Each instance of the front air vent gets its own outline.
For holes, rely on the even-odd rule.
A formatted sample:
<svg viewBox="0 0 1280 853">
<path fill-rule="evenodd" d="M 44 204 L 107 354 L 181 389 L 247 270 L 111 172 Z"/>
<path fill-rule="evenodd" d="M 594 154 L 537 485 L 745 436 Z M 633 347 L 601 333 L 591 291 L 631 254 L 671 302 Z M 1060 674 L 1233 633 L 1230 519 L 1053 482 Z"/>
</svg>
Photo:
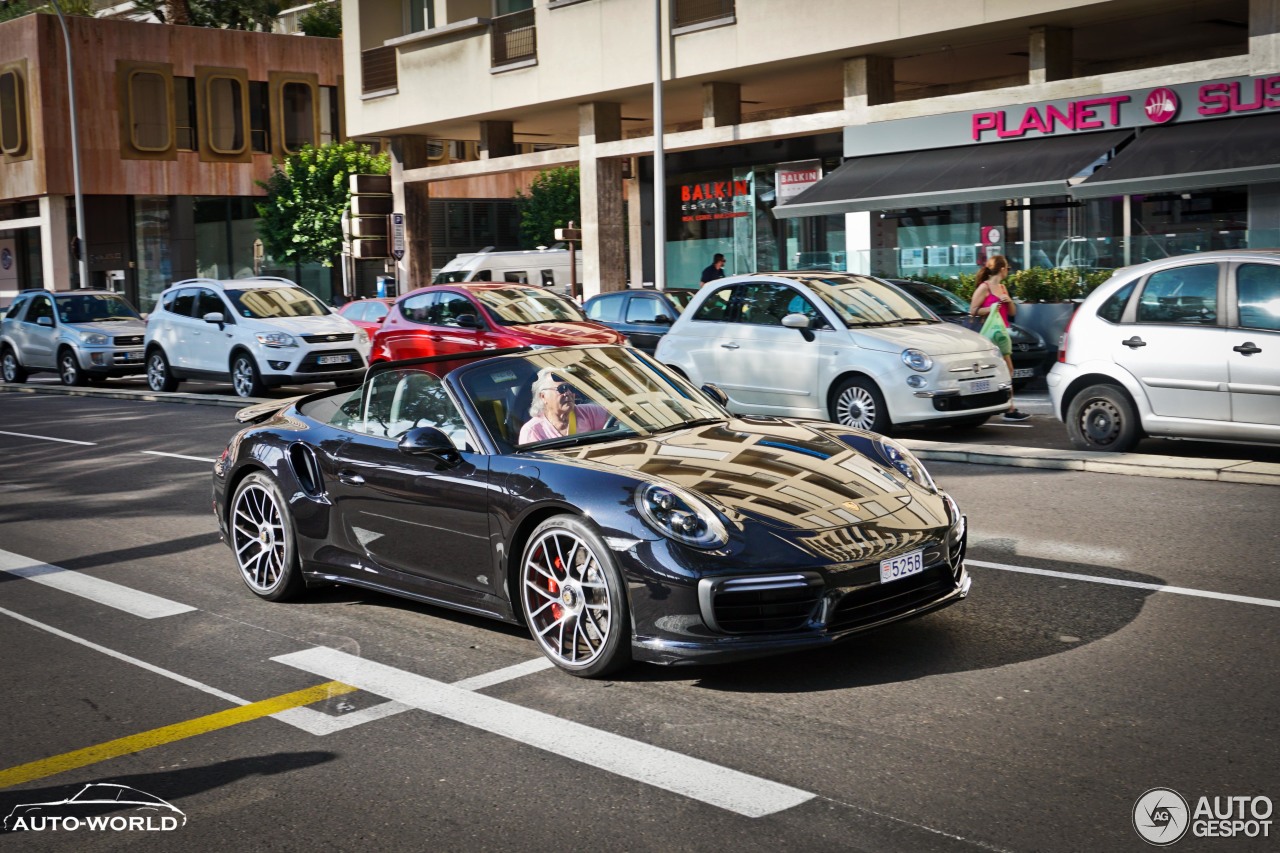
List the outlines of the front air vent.
<svg viewBox="0 0 1280 853">
<path fill-rule="evenodd" d="M 296 477 L 304 492 L 313 497 L 322 495 L 325 490 L 323 479 L 319 465 L 310 447 L 300 443 L 295 443 L 288 448 L 288 459 Z"/>
<path fill-rule="evenodd" d="M 768 634 L 796 631 L 808 627 L 815 619 L 823 587 L 820 576 L 810 573 L 796 573 L 784 575 L 711 579 L 700 580 L 698 589 L 700 608 L 705 622 L 714 630 L 730 634 Z"/>
</svg>

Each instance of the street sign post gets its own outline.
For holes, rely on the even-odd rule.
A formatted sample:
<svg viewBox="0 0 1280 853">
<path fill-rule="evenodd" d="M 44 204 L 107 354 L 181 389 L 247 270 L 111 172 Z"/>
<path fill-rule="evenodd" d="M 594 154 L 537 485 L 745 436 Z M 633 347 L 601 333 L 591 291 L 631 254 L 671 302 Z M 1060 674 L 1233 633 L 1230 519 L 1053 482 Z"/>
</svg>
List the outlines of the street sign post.
<svg viewBox="0 0 1280 853">
<path fill-rule="evenodd" d="M 579 284 L 576 279 L 575 244 L 582 241 L 582 233 L 581 229 L 574 227 L 574 222 L 570 221 L 567 228 L 558 228 L 554 230 L 554 236 L 556 240 L 566 242 L 568 246 L 569 256 L 569 293 L 580 301 L 582 295 Z"/>
<path fill-rule="evenodd" d="M 405 252 L 405 215 L 401 213 L 392 213 L 390 224 L 391 239 L 390 248 L 390 253 L 397 261 L 403 259 Z"/>
</svg>

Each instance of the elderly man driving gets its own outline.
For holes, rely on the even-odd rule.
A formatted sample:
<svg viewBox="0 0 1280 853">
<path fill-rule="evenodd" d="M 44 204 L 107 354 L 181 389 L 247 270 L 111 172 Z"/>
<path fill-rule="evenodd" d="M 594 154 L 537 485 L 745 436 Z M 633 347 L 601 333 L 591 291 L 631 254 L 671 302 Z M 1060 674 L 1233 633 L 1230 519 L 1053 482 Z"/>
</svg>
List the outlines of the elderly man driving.
<svg viewBox="0 0 1280 853">
<path fill-rule="evenodd" d="M 523 444 L 603 429 L 609 418 L 607 410 L 595 403 L 577 404 L 573 385 L 560 380 L 550 369 L 543 369 L 533 384 L 533 397 L 530 410 L 531 419 L 522 426 L 518 443 Z"/>
</svg>

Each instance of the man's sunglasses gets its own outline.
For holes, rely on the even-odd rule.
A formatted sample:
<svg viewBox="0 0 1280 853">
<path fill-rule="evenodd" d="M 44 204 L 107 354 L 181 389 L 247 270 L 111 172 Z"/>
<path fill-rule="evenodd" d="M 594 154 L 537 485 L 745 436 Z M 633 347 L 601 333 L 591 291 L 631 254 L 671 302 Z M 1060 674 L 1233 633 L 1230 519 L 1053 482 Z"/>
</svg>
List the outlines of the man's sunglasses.
<svg viewBox="0 0 1280 853">
<path fill-rule="evenodd" d="M 553 390 L 560 394 L 566 394 L 571 393 L 575 390 L 572 385 L 568 383 L 561 383 L 546 390 Z"/>
</svg>

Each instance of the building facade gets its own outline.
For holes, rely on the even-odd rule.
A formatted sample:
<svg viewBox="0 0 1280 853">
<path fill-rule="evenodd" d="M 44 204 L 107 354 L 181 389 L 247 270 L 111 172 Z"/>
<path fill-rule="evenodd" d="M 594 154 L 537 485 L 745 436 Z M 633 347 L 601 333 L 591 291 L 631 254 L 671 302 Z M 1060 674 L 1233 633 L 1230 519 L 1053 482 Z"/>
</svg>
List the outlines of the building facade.
<svg viewBox="0 0 1280 853">
<path fill-rule="evenodd" d="M 407 270 L 431 257 L 429 200 L 444 181 L 573 163 L 581 166 L 587 293 L 653 280 L 655 233 L 670 286 L 696 286 L 698 273 L 716 251 L 728 256 L 727 272 L 823 267 L 897 274 L 970 272 L 987 252 L 1006 253 L 1016 265 L 1105 267 L 1199 249 L 1280 243 L 1280 151 L 1267 131 L 1280 98 L 1280 0 L 955 2 L 936 0 L 659 0 L 360 0 L 344 4 L 345 109 L 353 135 L 390 138 L 395 191 L 409 218 Z M 480 159 L 441 167 L 424 160 L 421 140 L 430 136 L 475 141 Z M 655 79 L 662 85 L 663 222 L 654 224 Z M 531 141 L 568 147 L 530 152 Z"/>
</svg>

